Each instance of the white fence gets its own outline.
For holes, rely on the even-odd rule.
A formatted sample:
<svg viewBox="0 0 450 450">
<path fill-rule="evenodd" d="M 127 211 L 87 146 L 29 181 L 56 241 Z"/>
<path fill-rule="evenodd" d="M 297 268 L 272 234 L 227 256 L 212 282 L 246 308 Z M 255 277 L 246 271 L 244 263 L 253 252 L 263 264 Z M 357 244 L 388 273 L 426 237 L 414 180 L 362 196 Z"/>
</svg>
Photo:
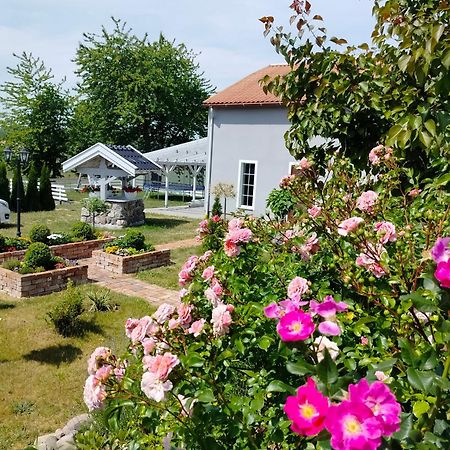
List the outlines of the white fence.
<svg viewBox="0 0 450 450">
<path fill-rule="evenodd" d="M 67 202 L 69 201 L 67 195 L 65 186 L 61 184 L 57 184 L 53 183 L 51 184 L 52 196 L 56 203 L 58 200 L 60 204 L 63 202 Z M 9 180 L 10 190 L 12 190 L 12 179 Z M 28 182 L 24 181 L 24 187 L 26 188 L 27 183 Z M 39 180 L 38 182 L 38 190 L 40 185 Z"/>
</svg>

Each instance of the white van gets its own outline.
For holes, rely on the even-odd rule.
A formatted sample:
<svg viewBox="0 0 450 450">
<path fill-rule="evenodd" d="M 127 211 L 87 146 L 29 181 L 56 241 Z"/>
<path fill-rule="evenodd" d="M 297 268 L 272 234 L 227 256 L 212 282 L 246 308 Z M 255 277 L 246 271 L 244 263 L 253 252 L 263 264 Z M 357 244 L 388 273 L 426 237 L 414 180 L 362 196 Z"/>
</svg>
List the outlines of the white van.
<svg viewBox="0 0 450 450">
<path fill-rule="evenodd" d="M 10 219 L 10 211 L 8 203 L 4 200 L 0 199 L 0 222 L 1 224 L 5 223 L 9 223 Z"/>
</svg>

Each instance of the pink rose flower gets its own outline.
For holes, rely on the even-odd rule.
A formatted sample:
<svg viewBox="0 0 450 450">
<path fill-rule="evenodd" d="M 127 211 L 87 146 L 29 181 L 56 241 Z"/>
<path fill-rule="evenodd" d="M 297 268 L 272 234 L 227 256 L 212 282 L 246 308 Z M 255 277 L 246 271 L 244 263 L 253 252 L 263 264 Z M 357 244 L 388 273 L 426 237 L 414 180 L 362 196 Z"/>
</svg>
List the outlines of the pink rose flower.
<svg viewBox="0 0 450 450">
<path fill-rule="evenodd" d="M 268 318 L 274 319 L 276 318 L 280 318 L 282 314 L 281 315 L 282 311 L 280 307 L 279 307 L 277 303 L 273 302 L 264 308 L 264 315 Z"/>
<path fill-rule="evenodd" d="M 214 309 L 220 302 L 220 298 L 214 291 L 211 287 L 205 290 L 204 293 L 206 297 L 211 303 Z"/>
<path fill-rule="evenodd" d="M 382 145 L 378 145 L 369 152 L 369 160 L 371 164 L 375 166 L 379 164 L 380 162 L 380 157 L 384 148 L 384 146 Z"/>
<path fill-rule="evenodd" d="M 213 309 L 211 322 L 213 325 L 213 332 L 215 336 L 222 336 L 228 333 L 230 324 L 232 323 L 231 313 L 234 309 L 234 306 L 230 305 L 226 305 L 221 303 Z"/>
<path fill-rule="evenodd" d="M 209 281 L 214 275 L 215 268 L 212 264 L 212 266 L 210 266 L 203 270 L 202 277 L 205 281 Z"/>
<path fill-rule="evenodd" d="M 125 325 L 125 333 L 128 338 L 131 339 L 131 334 L 133 330 L 139 323 L 139 319 L 128 318 Z"/>
<path fill-rule="evenodd" d="M 200 262 L 205 262 L 209 260 L 213 253 L 211 250 L 207 250 L 199 259 Z"/>
<path fill-rule="evenodd" d="M 357 200 L 356 203 L 356 207 L 362 211 L 368 212 L 369 213 L 373 212 L 373 206 L 375 205 L 378 198 L 378 194 L 376 192 L 369 190 L 370 191 L 363 192 Z"/>
<path fill-rule="evenodd" d="M 211 284 L 210 286 L 213 291 L 217 296 L 221 296 L 223 293 L 223 288 L 220 283 L 218 279 L 214 278 L 211 280 Z"/>
<path fill-rule="evenodd" d="M 170 318 L 168 322 L 168 330 L 173 330 L 177 328 L 181 325 L 181 322 L 179 318 Z"/>
<path fill-rule="evenodd" d="M 163 381 L 166 379 L 174 367 L 178 365 L 180 361 L 177 356 L 171 353 L 167 352 L 162 355 L 152 356 L 144 356 L 142 361 L 143 361 L 144 368 L 155 375 L 156 379 Z"/>
<path fill-rule="evenodd" d="M 215 215 L 213 216 L 212 216 L 211 220 L 215 223 L 217 223 L 221 221 L 221 220 L 220 216 L 216 215 Z"/>
<path fill-rule="evenodd" d="M 118 367 L 114 368 L 114 374 L 116 378 L 119 382 L 123 380 L 125 373 L 125 367 Z"/>
<path fill-rule="evenodd" d="M 373 415 L 372 410 L 361 402 L 356 402 L 344 401 L 337 405 L 332 405 L 329 410 L 325 425 L 331 436 L 331 445 L 334 449 L 345 450 L 355 450 L 359 449 L 370 450 L 376 450 L 381 444 L 382 428 L 379 419 Z"/>
<path fill-rule="evenodd" d="M 365 220 L 359 217 L 352 217 L 350 218 L 345 220 L 341 222 L 338 226 L 338 234 L 342 236 L 346 236 L 350 233 L 355 231 L 363 221 Z"/>
<path fill-rule="evenodd" d="M 162 324 L 166 322 L 174 313 L 176 308 L 172 305 L 167 303 L 162 303 L 158 308 L 156 312 L 152 315 L 155 320 L 159 323 Z"/>
<path fill-rule="evenodd" d="M 418 196 L 422 191 L 423 190 L 416 188 L 411 189 L 408 193 L 408 197 L 409 196 L 412 198 L 414 198 Z"/>
<path fill-rule="evenodd" d="M 145 372 L 142 377 L 141 384 L 141 389 L 147 397 L 157 402 L 165 401 L 165 394 L 172 389 L 173 385 L 170 380 L 162 381 L 156 377 L 154 373 L 150 372 Z"/>
<path fill-rule="evenodd" d="M 380 381 L 383 382 L 389 378 L 384 372 L 380 371 L 375 371 L 375 376 L 379 382 Z"/>
<path fill-rule="evenodd" d="M 385 244 L 388 242 L 393 242 L 397 240 L 396 230 L 395 225 L 390 222 L 386 221 L 382 222 L 377 222 L 374 227 L 374 228 L 377 233 L 378 234 L 380 243 Z"/>
<path fill-rule="evenodd" d="M 367 248 L 365 253 L 362 253 L 357 257 L 356 262 L 357 265 L 363 267 L 372 272 L 375 277 L 380 278 L 386 274 L 386 272 L 380 264 L 381 256 L 386 250 L 380 243 L 375 246 L 372 244 L 368 244 L 368 248 Z"/>
<path fill-rule="evenodd" d="M 102 408 L 107 395 L 105 387 L 94 375 L 90 375 L 86 380 L 84 388 L 84 393 L 83 395 L 84 401 L 90 411 Z"/>
<path fill-rule="evenodd" d="M 369 344 L 369 339 L 367 337 L 363 336 L 362 336 L 360 340 L 361 344 L 365 346 Z"/>
<path fill-rule="evenodd" d="M 113 367 L 110 365 L 104 365 L 97 370 L 95 374 L 95 378 L 102 383 L 106 383 L 108 379 L 109 379 L 113 372 Z"/>
<path fill-rule="evenodd" d="M 232 231 L 239 230 L 242 226 L 244 223 L 243 219 L 235 218 L 231 220 L 230 220 L 228 224 L 228 231 Z"/>
<path fill-rule="evenodd" d="M 140 319 L 137 325 L 133 330 L 130 337 L 131 341 L 134 343 L 142 342 L 147 335 L 151 334 L 150 331 L 149 331 L 153 324 L 153 320 L 152 318 L 148 316 L 144 316 L 144 317 Z"/>
<path fill-rule="evenodd" d="M 155 339 L 150 337 L 151 338 L 146 338 L 142 340 L 142 344 L 144 352 L 144 355 L 148 355 L 154 350 L 156 343 Z"/>
<path fill-rule="evenodd" d="M 239 246 L 231 241 L 229 240 L 225 240 L 224 245 L 224 250 L 225 254 L 229 257 L 234 257 L 239 255 L 241 250 Z"/>
<path fill-rule="evenodd" d="M 306 385 L 299 387 L 296 396 L 289 396 L 286 401 L 284 408 L 286 415 L 292 422 L 291 428 L 294 433 L 306 436 L 312 436 L 321 432 L 325 426 L 325 421 L 329 407 L 329 400 L 318 390 L 314 381 L 308 377 Z"/>
<path fill-rule="evenodd" d="M 305 171 L 311 168 L 312 167 L 312 163 L 307 160 L 308 159 L 304 157 L 299 161 L 297 166 L 299 170 L 304 171 Z"/>
<path fill-rule="evenodd" d="M 287 342 L 290 341 L 298 341 L 305 340 L 311 336 L 314 331 L 315 327 L 310 314 L 305 313 L 302 311 L 292 311 L 285 314 L 280 320 L 277 326 L 277 331 L 283 341 Z"/>
<path fill-rule="evenodd" d="M 201 319 L 192 323 L 189 329 L 188 328 L 188 333 L 194 335 L 194 337 L 198 337 L 201 333 L 204 327 L 204 325 L 206 321 L 205 319 Z"/>
<path fill-rule="evenodd" d="M 318 331 L 323 335 L 336 336 L 340 335 L 342 331 L 340 327 L 336 322 L 328 320 L 321 322 L 318 327 Z"/>
<path fill-rule="evenodd" d="M 313 300 L 310 301 L 310 308 L 312 312 L 319 315 L 324 318 L 329 319 L 334 317 L 337 312 L 341 312 L 347 310 L 348 306 L 345 302 L 336 302 L 332 295 L 327 295 L 324 299 L 324 301 L 320 303 Z"/>
<path fill-rule="evenodd" d="M 89 358 L 88 363 L 88 373 L 93 376 L 97 371 L 101 367 L 108 362 L 108 360 L 111 356 L 111 349 L 107 347 L 97 347 L 94 351 Z"/>
<path fill-rule="evenodd" d="M 361 379 L 356 385 L 349 385 L 349 399 L 352 403 L 354 401 L 361 402 L 370 409 L 373 414 L 381 423 L 381 433 L 385 436 L 389 436 L 400 429 L 400 421 L 401 407 L 394 395 L 386 384 L 380 381 L 377 381 L 369 385 L 366 379 Z"/>
<path fill-rule="evenodd" d="M 192 320 L 192 318 L 191 313 L 194 307 L 193 305 L 184 303 L 180 303 L 177 309 L 178 316 L 178 318 L 181 324 L 184 326 L 188 325 Z"/>
<path fill-rule="evenodd" d="M 287 293 L 288 293 L 288 297 L 291 298 L 295 295 L 297 294 L 297 295 L 301 296 L 309 291 L 309 285 L 308 281 L 304 278 L 300 277 L 296 277 L 289 283 Z"/>
<path fill-rule="evenodd" d="M 318 206 L 312 206 L 312 207 L 307 209 L 307 211 L 308 213 L 311 218 L 316 218 L 321 215 L 322 209 L 322 208 Z"/>
</svg>

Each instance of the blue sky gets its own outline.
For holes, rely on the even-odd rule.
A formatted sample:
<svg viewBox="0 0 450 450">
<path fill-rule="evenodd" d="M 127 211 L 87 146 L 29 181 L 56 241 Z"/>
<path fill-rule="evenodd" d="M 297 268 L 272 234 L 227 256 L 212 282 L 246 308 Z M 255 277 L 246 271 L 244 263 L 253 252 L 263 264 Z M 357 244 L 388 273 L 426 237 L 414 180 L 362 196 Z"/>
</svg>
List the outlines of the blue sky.
<svg viewBox="0 0 450 450">
<path fill-rule="evenodd" d="M 268 39 L 262 36 L 263 27 L 258 18 L 265 15 L 274 15 L 277 24 L 287 25 L 291 14 L 289 7 L 291 0 L 227 0 L 223 1 L 201 0 L 2 0 L 0 19 L 0 83 L 7 79 L 6 66 L 16 65 L 12 54 L 26 51 L 42 58 L 47 66 L 52 68 L 56 78 L 67 77 L 68 86 L 73 86 L 76 81 L 72 60 L 84 32 L 98 32 L 103 24 L 111 28 L 111 16 L 125 20 L 139 37 L 148 32 L 150 39 L 156 39 L 161 31 L 169 39 L 174 39 L 199 54 L 197 60 L 206 77 L 220 90 L 259 68 L 272 63 L 283 62 L 280 56 L 276 54 Z M 323 16 L 330 35 L 336 35 L 356 44 L 369 41 L 373 25 L 371 14 L 372 0 L 310 0 L 313 5 L 313 11 Z"/>
</svg>

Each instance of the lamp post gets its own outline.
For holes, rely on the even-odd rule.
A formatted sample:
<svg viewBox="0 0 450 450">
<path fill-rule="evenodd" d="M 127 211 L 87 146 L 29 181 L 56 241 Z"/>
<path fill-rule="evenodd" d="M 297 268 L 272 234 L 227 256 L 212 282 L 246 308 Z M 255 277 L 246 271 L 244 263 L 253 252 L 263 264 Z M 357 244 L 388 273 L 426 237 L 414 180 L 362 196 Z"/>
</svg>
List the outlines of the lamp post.
<svg viewBox="0 0 450 450">
<path fill-rule="evenodd" d="M 21 194 L 22 196 L 20 180 L 21 166 L 27 164 L 29 157 L 29 151 L 25 149 L 21 149 L 18 154 L 14 155 L 10 148 L 5 148 L 4 152 L 5 160 L 8 162 L 15 160 L 17 169 L 17 184 L 16 188 L 17 192 L 16 206 L 17 212 L 17 230 L 16 234 L 19 238 L 21 235 L 21 199 Z"/>
</svg>

